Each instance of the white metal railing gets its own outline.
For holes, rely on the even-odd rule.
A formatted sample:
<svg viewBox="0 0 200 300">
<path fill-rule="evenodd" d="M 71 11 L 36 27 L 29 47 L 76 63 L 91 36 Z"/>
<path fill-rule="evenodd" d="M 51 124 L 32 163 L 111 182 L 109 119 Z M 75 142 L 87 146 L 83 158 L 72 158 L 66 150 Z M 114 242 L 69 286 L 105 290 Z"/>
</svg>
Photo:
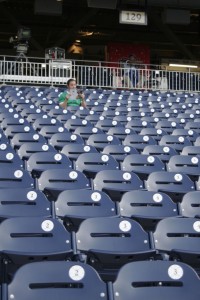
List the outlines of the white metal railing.
<svg viewBox="0 0 200 300">
<path fill-rule="evenodd" d="M 200 73 L 188 71 L 189 72 L 172 71 L 162 70 L 160 66 L 136 65 L 133 67 L 121 67 L 116 63 L 112 63 L 92 61 L 79 61 L 71 60 L 51 61 L 37 58 L 15 57 L 0 57 L 0 83 L 28 84 L 51 85 L 65 85 L 68 78 L 76 78 L 79 86 L 86 87 L 102 88 L 141 89 L 149 90 L 147 89 L 166 91 L 171 90 L 175 91 L 200 92 Z"/>
</svg>

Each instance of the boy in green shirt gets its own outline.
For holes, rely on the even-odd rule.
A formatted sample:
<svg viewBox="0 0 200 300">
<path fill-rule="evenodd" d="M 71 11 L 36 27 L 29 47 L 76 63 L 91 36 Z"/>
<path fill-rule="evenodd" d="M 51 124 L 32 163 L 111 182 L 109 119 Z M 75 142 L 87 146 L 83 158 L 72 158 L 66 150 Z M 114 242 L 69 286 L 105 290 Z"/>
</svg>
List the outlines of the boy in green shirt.
<svg viewBox="0 0 200 300">
<path fill-rule="evenodd" d="M 83 92 L 76 91 L 76 80 L 72 79 L 69 79 L 67 82 L 67 91 L 62 93 L 59 97 L 58 102 L 59 100 L 59 105 L 64 109 L 65 109 L 69 106 L 81 106 L 85 108 L 86 108 L 86 104 L 84 96 L 82 93 Z M 73 95 L 74 91 L 75 93 L 74 99 L 73 100 Z"/>
</svg>

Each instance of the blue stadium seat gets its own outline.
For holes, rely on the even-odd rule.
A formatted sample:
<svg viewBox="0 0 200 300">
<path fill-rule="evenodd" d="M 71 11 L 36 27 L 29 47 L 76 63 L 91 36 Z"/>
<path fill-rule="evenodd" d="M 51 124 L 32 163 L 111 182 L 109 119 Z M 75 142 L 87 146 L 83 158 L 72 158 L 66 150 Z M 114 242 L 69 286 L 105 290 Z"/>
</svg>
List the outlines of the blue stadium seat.
<svg viewBox="0 0 200 300">
<path fill-rule="evenodd" d="M 191 146 L 192 144 L 188 138 L 183 136 L 176 136 L 170 135 L 166 135 L 162 137 L 159 143 L 159 145 L 164 146 L 169 146 L 173 148 L 178 152 L 181 152 L 184 147 L 187 146 Z"/>
<path fill-rule="evenodd" d="M 97 122 L 101 119 L 103 119 L 103 118 L 100 113 L 95 112 L 92 110 L 91 110 L 89 115 L 87 116 L 86 116 L 85 120 L 89 121 L 89 122 L 95 126 Z"/>
<path fill-rule="evenodd" d="M 165 171 L 165 164 L 156 156 L 152 156 L 141 154 L 132 154 L 127 156 L 126 156 L 123 162 L 122 161 L 122 165 L 121 169 L 124 171 L 133 172 L 137 174 L 141 179 L 142 180 L 146 180 L 151 173 L 157 171 Z"/>
<path fill-rule="evenodd" d="M 167 217 L 178 216 L 179 212 L 177 206 L 171 199 L 168 195 L 161 192 L 153 192 L 141 190 L 132 191 L 125 193 L 122 197 L 120 204 L 119 202 L 120 213 L 122 217 L 128 217 L 133 219 L 139 222 L 145 230 L 150 230 L 154 231 L 157 223 L 162 219 Z"/>
<path fill-rule="evenodd" d="M 200 138 L 199 135 L 196 139 L 195 143 L 194 141 L 194 146 L 200 146 Z"/>
<path fill-rule="evenodd" d="M 73 253 L 71 239 L 71 235 L 58 220 L 44 217 L 15 217 L 4 220 L 1 224 L 0 227 L 1 240 L 0 253 L 8 262 L 7 271 L 8 269 L 7 276 L 11 273 L 19 266 L 31 261 L 52 260 L 64 260 L 71 257 Z"/>
<path fill-rule="evenodd" d="M 26 119 L 32 126 L 33 124 L 37 119 L 41 119 L 44 115 L 44 113 L 40 112 L 41 113 L 37 113 L 29 114 Z"/>
<path fill-rule="evenodd" d="M 196 272 L 189 266 L 181 262 L 159 261 L 140 261 L 130 263 L 122 267 L 119 272 L 116 280 L 113 284 L 113 288 L 114 300 L 130 300 L 135 299 L 142 300 L 147 298 L 157 300 L 179 299 L 186 300 L 198 300 L 200 296 L 200 281 Z"/>
<path fill-rule="evenodd" d="M 62 114 L 61 114 L 57 116 L 56 117 L 57 120 L 62 123 L 66 123 L 67 120 L 71 119 L 72 113 L 68 110 L 62 110 Z"/>
<path fill-rule="evenodd" d="M 120 126 L 118 127 L 113 127 L 108 130 L 108 135 L 113 135 L 117 137 L 120 141 L 123 141 L 126 137 L 126 136 L 131 134 L 135 134 L 136 133 L 132 130 L 128 128 L 122 127 L 124 126 Z"/>
<path fill-rule="evenodd" d="M 90 110 L 87 108 L 79 107 L 79 109 L 75 112 L 75 116 L 81 119 L 85 119 L 87 115 L 88 116 L 90 114 Z"/>
<path fill-rule="evenodd" d="M 79 155 L 78 159 L 76 161 L 75 166 L 76 170 L 77 170 L 84 173 L 88 178 L 94 178 L 97 173 L 102 170 L 115 170 L 119 169 L 119 165 L 118 163 L 111 155 L 99 153 L 84 153 Z"/>
<path fill-rule="evenodd" d="M 14 117 L 19 118 L 20 115 L 18 114 L 17 113 L 14 109 L 10 109 L 6 108 L 2 109 L 4 108 L 0 107 L 0 124 L 2 123 L 4 119 L 10 118 L 14 118 L 12 117 L 16 116 Z"/>
<path fill-rule="evenodd" d="M 167 146 L 153 145 L 147 145 L 144 149 L 142 153 L 142 154 L 149 155 L 157 156 L 159 159 L 165 163 L 169 161 L 170 158 L 174 155 L 178 154 L 176 150 L 175 150 L 171 147 Z"/>
<path fill-rule="evenodd" d="M 166 134 L 170 134 L 172 133 L 174 129 L 183 129 L 183 125 L 182 127 L 178 122 L 173 122 L 166 120 L 162 121 L 157 122 L 156 127 L 156 129 L 161 129 L 165 131 L 166 132 L 168 133 Z"/>
<path fill-rule="evenodd" d="M 142 135 L 150 136 L 156 140 L 156 141 L 160 141 L 160 140 L 162 137 L 163 136 L 168 134 L 163 130 L 162 129 L 150 128 L 143 128 L 140 133 Z"/>
<path fill-rule="evenodd" d="M 46 151 L 48 152 L 41 152 L 32 154 L 27 161 L 27 165 L 26 166 L 27 170 L 31 173 L 32 177 L 37 178 L 39 178 L 42 172 L 46 170 L 55 169 L 64 169 L 64 168 L 68 169 L 72 168 L 72 163 L 69 159 L 68 157 L 63 154 L 50 152 Z"/>
<path fill-rule="evenodd" d="M 182 173 L 170 172 L 154 172 L 149 175 L 149 176 L 146 182 L 146 188 L 150 191 L 158 192 L 162 192 L 166 193 L 171 197 L 174 202 L 181 201 L 183 195 L 187 193 L 187 192 L 194 191 L 195 190 L 195 186 L 193 181 L 186 175 Z"/>
<path fill-rule="evenodd" d="M 105 146 L 110 145 L 119 145 L 121 144 L 120 140 L 116 137 L 111 135 L 108 135 L 105 133 L 101 134 L 91 134 L 86 143 L 90 146 L 94 146 L 98 151 L 102 151 L 103 150 Z"/>
<path fill-rule="evenodd" d="M 88 139 L 90 135 L 94 134 L 98 134 L 96 133 L 100 134 L 104 133 L 101 129 L 94 127 L 78 127 L 74 130 L 74 134 L 76 134 L 80 136 L 84 141 Z"/>
<path fill-rule="evenodd" d="M 89 181 L 84 174 L 78 171 L 73 170 L 69 169 L 50 169 L 52 170 L 47 170 L 43 172 L 38 180 L 38 185 L 39 189 L 45 193 L 51 200 L 56 200 L 58 196 L 62 191 L 67 190 L 86 189 L 90 189 L 90 183 Z"/>
<path fill-rule="evenodd" d="M 112 217 L 114 218 L 105 217 L 103 218 L 93 218 L 87 219 L 82 222 L 76 235 L 77 243 L 77 250 L 87 255 L 87 259 L 86 261 L 98 270 L 100 274 L 106 278 L 115 276 L 115 271 L 118 271 L 121 266 L 131 261 L 138 260 L 144 260 L 155 256 L 155 251 L 150 241 L 150 237 L 137 222 L 127 218 L 122 218 Z M 113 271 L 113 274 L 109 273 Z"/>
<path fill-rule="evenodd" d="M 29 125 L 28 121 L 23 118 L 8 117 L 10 118 L 5 118 L 1 123 L 1 127 L 4 131 L 8 126 L 13 125 L 20 125 L 29 126 Z"/>
<path fill-rule="evenodd" d="M 61 153 L 65 155 L 72 161 L 76 161 L 78 158 L 80 154 L 85 153 L 98 153 L 97 149 L 94 147 L 93 146 L 89 146 L 81 144 L 70 143 L 66 145 L 62 148 L 62 149 Z"/>
<path fill-rule="evenodd" d="M 55 148 L 57 150 L 62 150 L 63 147 L 68 144 L 77 144 L 84 145 L 84 140 L 78 135 L 74 133 L 68 132 L 57 132 L 59 133 L 55 133 L 50 137 L 49 142 L 49 144 Z"/>
<path fill-rule="evenodd" d="M 133 120 L 135 121 L 138 120 L 142 120 L 140 119 L 146 115 L 144 112 L 139 111 L 140 108 L 141 110 L 140 106 L 136 105 L 135 104 L 133 108 L 128 107 L 127 109 L 128 111 L 127 115 L 128 119 L 129 117 Z M 132 110 L 133 109 L 135 110 Z"/>
<path fill-rule="evenodd" d="M 90 218 L 105 217 L 112 217 L 117 215 L 117 209 L 114 202 L 110 199 L 108 195 L 103 192 L 96 190 L 68 190 L 61 192 L 55 204 L 56 216 L 64 221 L 64 223 L 68 231 L 77 231 L 79 227 L 83 220 Z"/>
<path fill-rule="evenodd" d="M 12 139 L 13 138 L 15 134 L 20 133 L 33 133 L 33 134 L 37 132 L 32 128 L 32 126 L 31 125 L 27 126 L 21 125 L 9 125 L 4 131 L 5 136 L 10 139 Z"/>
<path fill-rule="evenodd" d="M 131 129 L 137 133 L 140 133 L 143 128 L 151 128 L 154 126 L 150 125 L 152 124 L 145 121 L 141 121 L 141 116 L 140 119 L 136 120 L 132 120 L 128 122 L 127 123 L 126 128 L 127 128 Z"/>
<path fill-rule="evenodd" d="M 0 151 L 0 168 L 5 168 L 10 167 L 20 169 L 24 168 L 23 167 L 23 162 L 16 153 L 12 151 L 13 152 L 5 151 Z"/>
<path fill-rule="evenodd" d="M 33 115 L 34 114 L 42 116 L 40 115 L 42 115 L 42 111 L 38 108 L 33 105 L 32 105 L 28 108 L 24 108 L 20 113 L 21 117 L 25 118 L 28 122 L 28 120 L 27 119 L 29 115 Z"/>
<path fill-rule="evenodd" d="M 191 130 L 192 130 L 198 133 L 199 135 L 200 133 L 200 123 L 199 122 L 189 121 L 185 124 L 184 129 Z"/>
<path fill-rule="evenodd" d="M 56 118 L 58 121 L 57 117 L 61 115 L 63 115 L 63 109 L 61 107 L 57 106 L 56 107 L 56 108 L 49 109 L 51 110 L 48 112 L 48 116 L 52 118 Z"/>
<path fill-rule="evenodd" d="M 170 260 L 175 259 L 185 262 L 196 268 L 200 265 L 199 259 L 200 247 L 200 234 L 199 236 L 200 228 L 200 223 L 199 219 L 193 218 L 175 217 L 171 217 L 162 220 L 159 222 L 154 233 L 155 246 L 157 250 L 164 254 L 168 254 Z"/>
<path fill-rule="evenodd" d="M 198 136 L 198 133 L 193 130 L 179 129 L 175 129 L 174 131 L 173 129 L 172 135 L 187 137 L 191 142 L 195 142 Z"/>
<path fill-rule="evenodd" d="M 198 156 L 179 155 L 174 155 L 176 156 L 171 157 L 167 165 L 167 170 L 171 172 L 175 172 L 179 173 L 180 172 L 186 174 L 194 181 L 198 180 L 198 177 L 200 173 L 200 157 Z"/>
<path fill-rule="evenodd" d="M 72 118 L 66 121 L 66 123 L 64 125 L 65 128 L 71 132 L 75 132 L 73 131 L 78 127 L 93 127 L 92 123 L 84 119 L 83 121 L 82 119 L 75 117 L 77 116 L 72 116 Z"/>
<path fill-rule="evenodd" d="M 30 156 L 34 153 L 40 152 L 44 152 L 48 151 L 49 152 L 53 152 L 55 154 L 58 152 L 50 145 L 45 144 L 40 142 L 37 143 L 33 142 L 28 142 L 21 145 L 21 146 L 18 151 L 18 154 L 20 158 L 24 160 L 28 160 Z"/>
<path fill-rule="evenodd" d="M 42 129 L 45 126 L 57 126 L 55 125 L 62 127 L 62 123 L 61 123 L 57 120 L 55 119 L 57 118 L 53 118 L 46 116 L 42 116 L 44 117 L 38 118 L 36 119 L 32 125 L 34 129 L 38 131 Z"/>
<path fill-rule="evenodd" d="M 121 124 L 119 122 L 115 121 L 111 120 L 113 119 L 108 119 L 104 118 L 106 119 L 100 120 L 96 123 L 95 127 L 99 128 L 101 130 L 106 133 L 108 132 L 110 128 L 117 127 L 121 127 Z"/>
<path fill-rule="evenodd" d="M 193 192 L 189 192 L 184 195 L 182 200 L 179 206 L 180 210 L 180 213 L 185 217 L 189 217 L 200 218 L 200 191 L 195 191 Z"/>
<path fill-rule="evenodd" d="M 117 121 L 118 122 L 123 126 L 125 126 L 127 123 L 131 118 L 129 117 L 126 116 L 128 115 L 116 115 L 113 119 L 113 121 Z"/>
<path fill-rule="evenodd" d="M 38 217 L 43 216 L 50 217 L 51 213 L 50 203 L 42 192 L 33 189 L 19 188 L 15 188 L 11 189 L 7 188 L 8 189 L 1 189 L 0 198 L 0 221 L 8 218 L 17 217 Z"/>
<path fill-rule="evenodd" d="M 0 170 L 0 189 L 8 188 L 12 189 L 13 188 L 34 188 L 34 183 L 35 183 L 33 179 L 29 174 L 27 171 L 13 167 L 1 167 Z"/>
<path fill-rule="evenodd" d="M 63 126 L 57 125 L 52 126 L 46 125 L 47 126 L 43 126 L 39 131 L 40 136 L 41 135 L 47 140 L 51 139 L 52 135 L 56 134 L 57 133 L 66 133 L 64 132 L 68 133 L 68 132 Z"/>
<path fill-rule="evenodd" d="M 45 104 L 39 106 L 44 113 L 48 114 L 51 110 L 56 108 L 57 107 L 59 106 L 52 100 L 48 100 Z M 37 106 L 37 103 L 36 104 Z"/>
<path fill-rule="evenodd" d="M 200 146 L 185 146 L 182 150 L 181 155 L 187 155 L 191 156 L 200 155 Z"/>
<path fill-rule="evenodd" d="M 109 103 L 105 104 L 104 109 L 104 110 L 101 115 L 102 116 L 104 117 L 106 121 L 110 120 L 112 121 L 116 114 L 115 111 L 116 105 L 113 106 L 112 104 Z M 112 107 L 108 108 L 108 106 L 109 105 Z M 99 122 L 101 122 L 100 120 Z"/>
<path fill-rule="evenodd" d="M 13 280 L 8 286 L 8 297 L 10 300 L 13 296 L 15 299 L 26 300 L 45 300 L 43 299 L 54 300 L 56 299 L 63 300 L 69 299 L 84 300 L 92 299 L 99 300 L 103 299 L 108 300 L 107 286 L 100 278 L 96 271 L 88 265 L 78 262 L 62 262 L 56 261 L 50 262 L 35 262 L 21 267 L 14 276 Z"/>
<path fill-rule="evenodd" d="M 156 142 L 151 136 L 145 135 L 144 136 L 136 134 L 131 134 L 126 137 L 123 142 L 124 145 L 130 146 L 134 148 L 140 152 L 142 152 L 147 145 L 154 145 L 158 144 Z"/>
<path fill-rule="evenodd" d="M 16 133 L 13 137 L 10 142 L 12 146 L 14 149 L 18 149 L 25 143 L 31 142 L 32 143 L 46 143 L 46 139 L 41 135 L 40 135 L 37 133 L 24 132 L 22 133 Z"/>
<path fill-rule="evenodd" d="M 136 174 L 130 172 L 126 172 L 119 170 L 105 170 L 107 171 L 102 171 L 98 172 L 93 182 L 94 188 L 105 192 L 110 196 L 113 201 L 120 201 L 123 194 L 131 190 L 138 190 L 143 188 L 143 183 Z"/>
<path fill-rule="evenodd" d="M 126 157 L 132 154 L 138 154 L 138 151 L 134 148 L 129 146 L 121 145 L 108 145 L 106 146 L 105 146 L 102 152 L 104 154 L 108 154 L 112 156 L 117 161 L 121 163 Z"/>
</svg>

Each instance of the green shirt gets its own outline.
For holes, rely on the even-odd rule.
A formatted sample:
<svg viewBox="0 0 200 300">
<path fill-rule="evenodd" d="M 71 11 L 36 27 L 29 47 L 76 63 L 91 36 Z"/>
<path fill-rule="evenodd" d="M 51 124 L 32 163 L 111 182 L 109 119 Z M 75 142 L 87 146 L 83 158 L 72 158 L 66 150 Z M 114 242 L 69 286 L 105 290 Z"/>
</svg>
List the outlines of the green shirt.
<svg viewBox="0 0 200 300">
<path fill-rule="evenodd" d="M 83 100 L 79 99 L 70 100 L 72 99 L 68 100 L 67 105 L 68 106 L 81 106 L 81 101 Z M 64 102 L 67 95 L 67 92 L 63 92 L 63 94 L 62 92 L 58 99 L 59 103 L 63 103 Z"/>
</svg>

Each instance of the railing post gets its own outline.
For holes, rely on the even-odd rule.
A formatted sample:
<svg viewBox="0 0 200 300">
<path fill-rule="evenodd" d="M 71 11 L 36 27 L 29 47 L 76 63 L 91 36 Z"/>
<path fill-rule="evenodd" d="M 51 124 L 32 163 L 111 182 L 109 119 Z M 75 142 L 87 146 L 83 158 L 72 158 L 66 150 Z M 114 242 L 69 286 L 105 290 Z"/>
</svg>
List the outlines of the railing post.
<svg viewBox="0 0 200 300">
<path fill-rule="evenodd" d="M 3 76 L 3 84 L 5 84 L 5 72 L 6 66 L 5 59 L 5 55 L 4 57 L 2 70 Z"/>
<path fill-rule="evenodd" d="M 100 69 L 102 69 L 101 61 L 100 63 L 99 61 L 99 73 L 98 71 L 99 75 L 99 84 L 98 85 L 100 89 L 102 85 L 101 82 L 101 71 L 104 71 Z M 102 74 L 103 74 L 103 73 L 102 72 Z"/>
<path fill-rule="evenodd" d="M 189 70 L 189 77 L 188 75 L 189 79 L 189 85 L 188 89 L 190 93 L 191 91 L 191 69 L 189 68 L 188 72 Z"/>
</svg>

